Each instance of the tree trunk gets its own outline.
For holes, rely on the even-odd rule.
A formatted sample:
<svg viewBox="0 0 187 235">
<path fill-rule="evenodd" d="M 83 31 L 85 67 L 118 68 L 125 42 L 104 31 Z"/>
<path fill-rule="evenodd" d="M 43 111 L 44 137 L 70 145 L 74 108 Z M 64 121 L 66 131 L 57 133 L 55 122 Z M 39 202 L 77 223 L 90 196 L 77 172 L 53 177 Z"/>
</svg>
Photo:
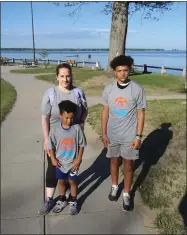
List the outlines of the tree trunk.
<svg viewBox="0 0 187 235">
<path fill-rule="evenodd" d="M 108 66 L 107 71 L 110 72 L 110 63 L 112 59 L 118 55 L 124 55 L 125 53 L 126 38 L 128 25 L 128 7 L 129 3 L 127 2 L 114 2 L 113 5 L 112 16 L 112 20 L 110 34 L 109 56 L 108 59 Z"/>
</svg>

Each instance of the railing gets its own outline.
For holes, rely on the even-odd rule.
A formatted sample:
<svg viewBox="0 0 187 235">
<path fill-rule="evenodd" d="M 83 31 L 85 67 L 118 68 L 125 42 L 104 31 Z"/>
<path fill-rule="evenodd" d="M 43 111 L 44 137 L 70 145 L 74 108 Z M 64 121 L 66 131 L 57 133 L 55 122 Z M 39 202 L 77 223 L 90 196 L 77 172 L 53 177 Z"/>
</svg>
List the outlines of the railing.
<svg viewBox="0 0 187 235">
<path fill-rule="evenodd" d="M 32 59 L 17 59 L 13 58 L 9 59 L 6 57 L 1 57 L 1 61 L 0 59 L 1 65 L 13 65 L 20 62 L 24 65 L 28 65 L 35 66 L 37 62 L 38 65 L 41 62 L 49 64 L 52 63 L 59 64 L 67 62 L 67 60 L 48 60 L 50 59 L 45 60 L 39 59 L 41 60 L 36 60 L 34 63 Z M 159 69 L 161 69 L 161 74 L 167 74 L 167 70 L 181 71 L 182 72 L 182 76 L 186 77 L 187 68 L 176 68 L 160 66 L 152 66 L 144 64 L 142 65 L 138 65 L 134 64 L 133 67 L 134 68 L 138 67 L 141 68 L 142 68 L 143 73 L 148 73 L 148 68 Z M 94 62 L 88 61 L 76 61 L 77 64 L 82 64 L 82 67 L 84 67 L 88 64 L 89 65 L 93 65 L 93 68 L 97 68 L 101 69 L 101 67 L 99 61 Z"/>
<path fill-rule="evenodd" d="M 181 71 L 182 72 L 182 76 L 186 77 L 186 76 L 187 69 L 185 68 L 181 69 L 183 68 L 175 68 L 160 66 L 150 66 L 145 64 L 141 65 L 135 65 L 134 63 L 133 67 L 138 67 L 143 68 L 143 73 L 148 73 L 148 68 L 159 69 L 161 69 L 161 74 L 167 74 L 167 70 Z"/>
</svg>

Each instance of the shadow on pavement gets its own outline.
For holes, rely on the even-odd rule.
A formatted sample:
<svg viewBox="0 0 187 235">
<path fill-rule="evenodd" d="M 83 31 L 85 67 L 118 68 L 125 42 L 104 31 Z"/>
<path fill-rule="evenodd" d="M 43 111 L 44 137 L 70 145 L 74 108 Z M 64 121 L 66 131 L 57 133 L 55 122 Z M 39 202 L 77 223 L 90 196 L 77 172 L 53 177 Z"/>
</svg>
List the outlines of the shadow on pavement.
<svg viewBox="0 0 187 235">
<path fill-rule="evenodd" d="M 139 167 L 142 165 L 142 169 L 135 182 L 132 189 L 132 199 L 135 195 L 135 193 L 138 188 L 144 181 L 148 174 L 151 167 L 156 164 L 163 155 L 166 150 L 168 145 L 170 141 L 173 137 L 173 132 L 169 128 L 171 127 L 171 123 L 164 123 L 162 124 L 161 124 L 160 128 L 155 130 L 148 135 L 143 142 L 140 149 L 139 155 L 139 159 L 134 162 L 134 171 Z"/>
</svg>

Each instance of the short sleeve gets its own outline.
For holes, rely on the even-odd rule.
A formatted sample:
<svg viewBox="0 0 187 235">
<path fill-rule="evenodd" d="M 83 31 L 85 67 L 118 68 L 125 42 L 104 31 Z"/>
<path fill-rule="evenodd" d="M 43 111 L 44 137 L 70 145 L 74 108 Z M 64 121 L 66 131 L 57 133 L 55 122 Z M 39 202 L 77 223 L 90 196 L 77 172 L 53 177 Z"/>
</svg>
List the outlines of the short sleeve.
<svg viewBox="0 0 187 235">
<path fill-rule="evenodd" d="M 48 92 L 48 90 L 44 93 L 41 105 L 41 114 L 46 115 L 50 115 L 51 113 L 51 106 L 49 97 Z"/>
<path fill-rule="evenodd" d="M 108 93 L 106 88 L 105 88 L 101 97 L 101 104 L 105 106 L 106 106 L 110 105 L 108 103 Z"/>
<path fill-rule="evenodd" d="M 52 128 L 49 134 L 48 143 L 48 149 L 53 150 L 57 149 L 56 148 L 56 143 L 57 145 L 54 133 L 52 130 Z"/>
<path fill-rule="evenodd" d="M 144 89 L 142 86 L 136 100 L 137 104 L 137 109 L 141 109 L 146 108 L 147 104 L 145 92 L 144 93 Z"/>
<path fill-rule="evenodd" d="M 78 127 L 78 143 L 79 147 L 85 147 L 87 144 L 85 135 L 81 127 L 80 126 L 79 124 Z"/>
</svg>

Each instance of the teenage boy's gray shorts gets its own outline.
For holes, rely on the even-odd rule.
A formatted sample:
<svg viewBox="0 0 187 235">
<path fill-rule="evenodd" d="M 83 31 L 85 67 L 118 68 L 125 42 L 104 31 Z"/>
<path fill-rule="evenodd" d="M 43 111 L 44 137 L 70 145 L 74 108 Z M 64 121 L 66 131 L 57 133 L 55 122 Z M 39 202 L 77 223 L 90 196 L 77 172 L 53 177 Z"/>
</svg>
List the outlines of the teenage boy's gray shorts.
<svg viewBox="0 0 187 235">
<path fill-rule="evenodd" d="M 123 158 L 129 160 L 135 160 L 139 158 L 139 150 L 131 148 L 131 147 L 125 144 L 110 144 L 108 147 L 107 153 L 106 156 L 108 158 L 113 158 L 121 156 Z"/>
</svg>

